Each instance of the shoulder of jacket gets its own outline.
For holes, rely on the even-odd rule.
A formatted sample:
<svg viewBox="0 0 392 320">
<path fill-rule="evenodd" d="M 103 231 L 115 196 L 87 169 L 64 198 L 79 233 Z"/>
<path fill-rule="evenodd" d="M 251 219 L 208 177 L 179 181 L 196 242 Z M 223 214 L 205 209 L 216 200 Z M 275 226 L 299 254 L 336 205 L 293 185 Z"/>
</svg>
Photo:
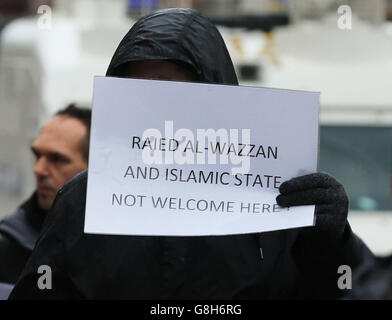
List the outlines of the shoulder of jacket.
<svg viewBox="0 0 392 320">
<path fill-rule="evenodd" d="M 15 212 L 8 216 L 3 219 L 0 224 L 0 234 L 17 243 L 22 247 L 28 250 L 33 250 L 35 243 L 38 237 L 39 231 L 34 228 L 27 218 L 27 214 L 25 209 L 19 207 Z M 0 235 L 0 240 L 2 239 Z"/>
<path fill-rule="evenodd" d="M 87 176 L 88 172 L 87 169 L 82 171 L 75 176 L 68 182 L 62 187 L 59 189 L 58 194 L 61 195 L 69 192 L 75 189 L 77 189 L 86 188 L 87 184 Z"/>
</svg>

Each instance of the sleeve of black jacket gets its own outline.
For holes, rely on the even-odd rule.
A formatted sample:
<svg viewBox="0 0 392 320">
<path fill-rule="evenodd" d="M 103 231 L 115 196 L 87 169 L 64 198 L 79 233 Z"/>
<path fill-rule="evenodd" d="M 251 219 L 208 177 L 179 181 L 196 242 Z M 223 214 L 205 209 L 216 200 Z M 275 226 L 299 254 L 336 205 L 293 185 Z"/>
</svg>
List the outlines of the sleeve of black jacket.
<svg viewBox="0 0 392 320">
<path fill-rule="evenodd" d="M 80 179 L 84 172 L 73 179 L 60 190 L 57 195 L 52 208 L 49 213 L 39 238 L 33 252 L 15 286 L 9 297 L 10 300 L 33 299 L 78 299 L 80 297 L 73 284 L 71 278 L 67 276 L 65 269 L 66 261 L 65 239 L 68 226 L 69 209 L 67 206 L 69 202 L 63 200 L 72 189 L 77 188 L 82 192 L 86 189 L 86 179 Z M 38 274 L 38 268 L 43 265 L 51 267 L 51 289 L 40 289 L 38 286 L 38 281 L 45 273 Z M 82 211 L 76 214 L 84 214 Z"/>
<path fill-rule="evenodd" d="M 338 299 L 345 295 L 349 289 L 340 289 L 338 285 L 339 277 L 347 274 L 338 271 L 340 266 L 349 266 L 353 273 L 358 266 L 375 258 L 374 256 L 364 243 L 352 231 L 347 221 L 343 237 L 338 241 L 327 241 L 314 232 L 314 228 L 304 228 L 299 235 L 294 247 L 293 254 L 303 279 L 304 296 L 310 299 Z"/>
</svg>

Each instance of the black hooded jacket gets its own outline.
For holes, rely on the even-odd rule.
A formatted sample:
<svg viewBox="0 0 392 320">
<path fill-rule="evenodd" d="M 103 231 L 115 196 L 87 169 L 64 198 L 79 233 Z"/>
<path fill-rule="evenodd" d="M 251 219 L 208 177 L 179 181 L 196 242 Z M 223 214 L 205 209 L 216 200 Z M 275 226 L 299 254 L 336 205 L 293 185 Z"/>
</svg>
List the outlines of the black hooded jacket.
<svg viewBox="0 0 392 320">
<path fill-rule="evenodd" d="M 224 236 L 174 237 L 92 235 L 83 233 L 86 195 L 87 175 L 86 170 L 63 187 L 58 194 L 31 258 L 11 295 L 11 299 L 37 298 L 138 299 L 272 299 L 337 298 L 343 293 L 336 287 L 338 267 L 343 264 L 355 267 L 370 253 L 364 244 L 353 234 L 347 225 L 345 237 L 337 242 L 303 241 L 301 235 L 302 229 L 296 229 L 255 234 Z M 138 21 L 123 39 L 114 55 L 107 72 L 107 76 L 115 76 L 121 73 L 121 66 L 129 61 L 148 60 L 168 60 L 184 64 L 198 73 L 200 81 L 211 83 L 238 84 L 234 68 L 222 38 L 213 24 L 194 10 L 186 9 L 169 9 L 156 12 Z M 39 265 L 49 265 L 52 270 L 52 290 L 39 290 L 36 284 L 40 276 L 37 272 Z"/>
<path fill-rule="evenodd" d="M 167 9 L 158 11 L 139 20 L 124 37 L 113 56 L 107 71 L 107 76 L 115 76 L 119 74 L 122 65 L 128 62 L 146 60 L 167 60 L 180 63 L 188 67 L 198 75 L 200 82 L 234 85 L 239 85 L 233 65 L 225 44 L 217 28 L 207 19 L 193 10 L 187 9 Z"/>
<path fill-rule="evenodd" d="M 27 200 L 14 212 L 3 219 L 0 223 L 0 282 L 5 283 L 15 283 L 22 271 L 28 259 L 32 252 L 37 240 L 46 216 L 46 212 L 39 207 L 36 192 Z"/>
</svg>

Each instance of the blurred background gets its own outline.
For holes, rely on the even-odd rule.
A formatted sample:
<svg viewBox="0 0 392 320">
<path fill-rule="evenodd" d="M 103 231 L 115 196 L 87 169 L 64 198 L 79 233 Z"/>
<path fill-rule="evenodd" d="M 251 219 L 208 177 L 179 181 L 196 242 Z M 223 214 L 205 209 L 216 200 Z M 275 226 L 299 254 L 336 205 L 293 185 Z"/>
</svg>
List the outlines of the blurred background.
<svg viewBox="0 0 392 320">
<path fill-rule="evenodd" d="M 378 254 L 392 253 L 392 0 L 120 0 L 0 0 L 0 218 L 11 212 L 36 189 L 33 173 L 34 158 L 30 151 L 30 144 L 39 131 L 40 126 L 55 112 L 70 102 L 75 102 L 83 106 L 91 106 L 93 79 L 94 75 L 104 75 L 112 55 L 119 42 L 137 18 L 158 8 L 173 7 L 192 7 L 201 11 L 217 23 L 231 54 L 241 84 L 246 85 L 306 90 L 321 92 L 320 133 L 320 153 L 319 170 L 331 174 L 344 184 L 350 198 L 349 219 L 355 232 Z"/>
</svg>

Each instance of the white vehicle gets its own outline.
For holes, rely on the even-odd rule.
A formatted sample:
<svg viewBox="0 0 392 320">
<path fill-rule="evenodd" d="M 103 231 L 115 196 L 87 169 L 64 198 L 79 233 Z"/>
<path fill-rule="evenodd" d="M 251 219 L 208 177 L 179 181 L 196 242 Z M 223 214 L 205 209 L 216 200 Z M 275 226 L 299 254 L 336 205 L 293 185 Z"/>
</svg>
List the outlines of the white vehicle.
<svg viewBox="0 0 392 320">
<path fill-rule="evenodd" d="M 319 171 L 324 171 L 334 176 L 343 183 L 350 198 L 350 207 L 349 220 L 353 229 L 369 246 L 377 254 L 392 253 L 392 80 L 392 41 L 391 26 L 387 24 L 376 26 L 354 18 L 352 30 L 340 30 L 337 25 L 337 16 L 331 16 L 319 21 L 306 21 L 287 27 L 282 27 L 267 35 L 260 31 L 222 30 L 228 44 L 242 84 L 260 86 L 321 92 L 320 103 L 320 152 Z"/>
</svg>

